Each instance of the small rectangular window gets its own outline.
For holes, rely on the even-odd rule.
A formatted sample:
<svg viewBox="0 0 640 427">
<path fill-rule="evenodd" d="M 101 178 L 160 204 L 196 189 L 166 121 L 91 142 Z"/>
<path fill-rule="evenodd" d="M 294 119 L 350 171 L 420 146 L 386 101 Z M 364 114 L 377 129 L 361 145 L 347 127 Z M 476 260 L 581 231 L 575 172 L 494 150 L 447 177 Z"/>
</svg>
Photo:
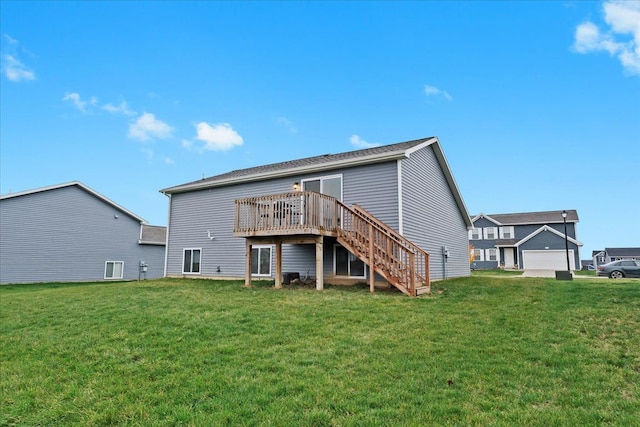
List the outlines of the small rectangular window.
<svg viewBox="0 0 640 427">
<path fill-rule="evenodd" d="M 105 268 L 104 279 L 123 279 L 124 261 L 105 261 Z"/>
<path fill-rule="evenodd" d="M 482 238 L 482 229 L 480 228 L 472 228 L 469 232 L 469 236 L 470 240 L 481 240 Z"/>
<path fill-rule="evenodd" d="M 271 246 L 253 246 L 251 256 L 251 271 L 252 275 L 261 276 L 271 276 Z"/>
<path fill-rule="evenodd" d="M 475 249 L 473 250 L 474 256 L 474 261 L 484 261 L 484 251 L 481 249 Z"/>
<path fill-rule="evenodd" d="M 183 273 L 200 273 L 201 253 L 201 249 L 184 249 L 183 264 Z"/>
<path fill-rule="evenodd" d="M 497 227 L 485 227 L 484 230 L 485 239 L 490 240 L 494 240 L 498 238 L 497 235 Z"/>
<path fill-rule="evenodd" d="M 500 228 L 500 238 L 505 239 L 514 239 L 515 237 L 514 231 L 514 227 L 512 226 L 505 226 Z"/>
<path fill-rule="evenodd" d="M 486 260 L 489 261 L 498 261 L 498 253 L 497 249 L 493 248 L 488 248 L 490 249 L 486 249 L 487 254 L 486 256 Z"/>
</svg>

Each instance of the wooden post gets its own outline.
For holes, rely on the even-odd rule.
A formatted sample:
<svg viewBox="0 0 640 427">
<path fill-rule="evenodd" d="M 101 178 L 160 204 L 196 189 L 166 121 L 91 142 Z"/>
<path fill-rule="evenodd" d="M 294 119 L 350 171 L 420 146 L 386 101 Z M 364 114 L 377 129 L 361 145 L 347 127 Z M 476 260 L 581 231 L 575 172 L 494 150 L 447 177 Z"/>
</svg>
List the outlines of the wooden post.
<svg viewBox="0 0 640 427">
<path fill-rule="evenodd" d="M 316 239 L 316 288 L 318 290 L 323 290 L 323 236 L 317 236 Z"/>
<path fill-rule="evenodd" d="M 252 246 L 249 240 L 250 239 L 246 239 L 246 266 L 245 287 L 251 287 L 251 280 L 252 250 Z"/>
<path fill-rule="evenodd" d="M 409 276 L 410 274 L 409 283 L 411 296 L 417 296 L 417 292 L 415 280 L 415 255 L 412 251 L 409 254 Z"/>
<path fill-rule="evenodd" d="M 279 289 L 282 288 L 282 244 L 280 241 L 276 241 L 275 245 L 276 265 L 275 288 Z"/>
<path fill-rule="evenodd" d="M 369 234 L 369 270 L 370 292 L 373 293 L 374 291 L 375 276 L 374 247 L 374 236 L 373 225 L 369 224 L 368 230 Z"/>
</svg>

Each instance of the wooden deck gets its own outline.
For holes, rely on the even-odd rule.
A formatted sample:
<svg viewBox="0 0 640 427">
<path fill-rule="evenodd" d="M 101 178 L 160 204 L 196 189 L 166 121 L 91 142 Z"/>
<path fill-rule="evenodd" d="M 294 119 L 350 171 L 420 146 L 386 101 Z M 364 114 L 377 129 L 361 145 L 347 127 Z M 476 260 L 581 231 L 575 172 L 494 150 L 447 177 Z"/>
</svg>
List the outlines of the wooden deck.
<svg viewBox="0 0 640 427">
<path fill-rule="evenodd" d="M 239 199 L 235 201 L 235 217 L 234 236 L 239 237 L 302 235 L 337 236 L 339 224 L 339 207 L 335 198 L 314 192 L 293 192 L 289 193 Z"/>
<path fill-rule="evenodd" d="M 238 199 L 235 202 L 235 215 L 234 236 L 246 238 L 246 272 L 245 285 L 251 286 L 251 247 L 257 244 L 275 244 L 276 263 L 275 286 L 281 287 L 282 274 L 281 261 L 281 247 L 282 243 L 295 244 L 316 244 L 316 289 L 323 290 L 323 243 L 326 236 L 336 237 L 338 242 L 368 265 L 371 272 L 376 272 L 391 284 L 410 296 L 416 296 L 430 291 L 429 272 L 429 258 L 427 253 L 363 209 L 357 206 L 349 207 L 332 197 L 313 192 L 293 192 L 287 193 Z M 374 274 L 369 273 L 370 291 L 374 290 Z"/>
</svg>

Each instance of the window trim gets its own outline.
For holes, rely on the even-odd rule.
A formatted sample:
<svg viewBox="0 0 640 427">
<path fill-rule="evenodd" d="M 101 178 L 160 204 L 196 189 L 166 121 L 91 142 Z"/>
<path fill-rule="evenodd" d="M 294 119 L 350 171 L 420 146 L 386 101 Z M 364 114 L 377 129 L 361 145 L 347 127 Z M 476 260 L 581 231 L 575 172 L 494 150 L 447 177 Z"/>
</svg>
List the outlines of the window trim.
<svg viewBox="0 0 640 427">
<path fill-rule="evenodd" d="M 474 247 L 473 251 L 474 255 L 474 262 L 479 262 L 484 261 L 484 250 L 482 249 L 475 249 Z M 479 256 L 479 259 L 476 259 L 477 256 Z"/>
<path fill-rule="evenodd" d="M 352 279 L 367 279 L 367 272 L 368 268 L 366 263 L 356 257 L 359 261 L 363 263 L 363 276 L 355 276 L 351 275 L 351 264 L 349 263 L 347 264 L 348 270 L 348 275 L 341 275 L 337 274 L 337 270 L 336 249 L 339 248 L 343 248 L 349 255 L 353 255 L 348 249 L 343 246 L 339 244 L 333 244 L 333 273 L 336 277 Z"/>
<path fill-rule="evenodd" d="M 254 273 L 251 270 L 251 277 L 272 277 L 273 252 L 273 248 L 272 245 L 252 245 L 252 250 L 255 249 L 258 251 L 257 259 L 258 261 L 258 273 Z M 260 251 L 264 249 L 269 249 L 269 269 L 268 273 L 259 273 L 260 269 Z M 253 260 L 253 255 L 252 258 Z"/>
<path fill-rule="evenodd" d="M 515 227 L 513 226 L 503 226 L 499 228 L 500 238 L 505 239 L 515 239 Z M 509 231 L 510 237 L 505 237 L 504 235 L 504 231 L 507 230 Z"/>
<path fill-rule="evenodd" d="M 330 179 L 340 178 L 340 196 L 338 200 L 343 201 L 343 185 L 344 181 L 343 174 L 335 174 L 318 176 L 301 179 L 301 189 L 305 190 L 304 189 L 304 183 L 309 181 L 313 181 L 320 180 L 320 194 L 327 194 L 323 192 L 324 188 L 324 181 Z"/>
<path fill-rule="evenodd" d="M 487 240 L 497 240 L 499 235 L 498 232 L 498 227 L 487 227 L 483 228 L 484 239 Z M 490 230 L 494 231 L 493 232 L 494 237 L 489 237 L 488 235 Z"/>
<path fill-rule="evenodd" d="M 469 240 L 482 240 L 483 238 L 483 232 L 481 227 L 472 227 L 471 231 L 470 229 L 469 232 Z M 477 231 L 478 233 L 478 238 L 474 238 L 474 231 Z"/>
<path fill-rule="evenodd" d="M 485 257 L 485 260 L 491 262 L 500 262 L 500 252 L 498 248 L 488 248 L 484 250 L 486 251 Z M 491 259 L 491 255 L 490 255 L 492 251 L 495 251 L 496 256 L 495 254 L 496 259 L 494 260 Z"/>
<path fill-rule="evenodd" d="M 202 268 L 202 248 L 200 247 L 185 247 L 187 248 L 183 248 L 182 267 L 182 274 L 197 274 L 197 275 L 201 274 Z M 197 251 L 195 250 L 199 251 L 199 269 L 197 272 L 189 271 L 184 271 L 185 263 L 185 259 L 186 251 L 191 251 L 191 263 L 190 268 L 193 269 L 193 251 Z"/>
<path fill-rule="evenodd" d="M 123 279 L 124 277 L 124 261 L 113 261 L 107 260 L 106 262 L 105 260 L 104 279 L 107 280 L 116 280 Z M 115 265 L 116 264 L 121 264 L 121 266 L 120 277 L 107 277 L 107 268 L 110 263 Z M 115 271 L 115 267 L 112 271 L 113 272 Z"/>
</svg>

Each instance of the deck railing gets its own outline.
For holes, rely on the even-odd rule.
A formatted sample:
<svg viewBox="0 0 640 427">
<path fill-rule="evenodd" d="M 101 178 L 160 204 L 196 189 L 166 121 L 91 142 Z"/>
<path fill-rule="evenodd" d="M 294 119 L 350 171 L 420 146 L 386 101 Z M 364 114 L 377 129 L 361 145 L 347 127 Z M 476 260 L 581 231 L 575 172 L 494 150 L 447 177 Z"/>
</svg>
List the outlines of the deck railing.
<svg viewBox="0 0 640 427">
<path fill-rule="evenodd" d="M 235 218 L 234 235 L 246 237 L 308 234 L 336 236 L 342 245 L 369 264 L 373 261 L 374 270 L 392 284 L 409 295 L 415 296 L 429 287 L 429 255 L 422 249 L 357 205 L 349 207 L 332 197 L 314 192 L 304 191 L 236 199 L 235 204 Z"/>
<path fill-rule="evenodd" d="M 364 257 L 372 256 L 376 272 L 393 284 L 412 296 L 416 296 L 419 288 L 424 288 L 430 286 L 429 273 L 429 261 L 428 254 L 422 249 L 357 205 L 350 208 L 339 202 L 341 210 L 342 225 L 340 232 L 340 240 Z"/>
<path fill-rule="evenodd" d="M 339 224 L 339 207 L 335 198 L 315 192 L 305 191 L 236 199 L 235 204 L 235 219 L 234 234 L 244 236 L 262 236 L 284 234 L 336 234 Z"/>
</svg>

